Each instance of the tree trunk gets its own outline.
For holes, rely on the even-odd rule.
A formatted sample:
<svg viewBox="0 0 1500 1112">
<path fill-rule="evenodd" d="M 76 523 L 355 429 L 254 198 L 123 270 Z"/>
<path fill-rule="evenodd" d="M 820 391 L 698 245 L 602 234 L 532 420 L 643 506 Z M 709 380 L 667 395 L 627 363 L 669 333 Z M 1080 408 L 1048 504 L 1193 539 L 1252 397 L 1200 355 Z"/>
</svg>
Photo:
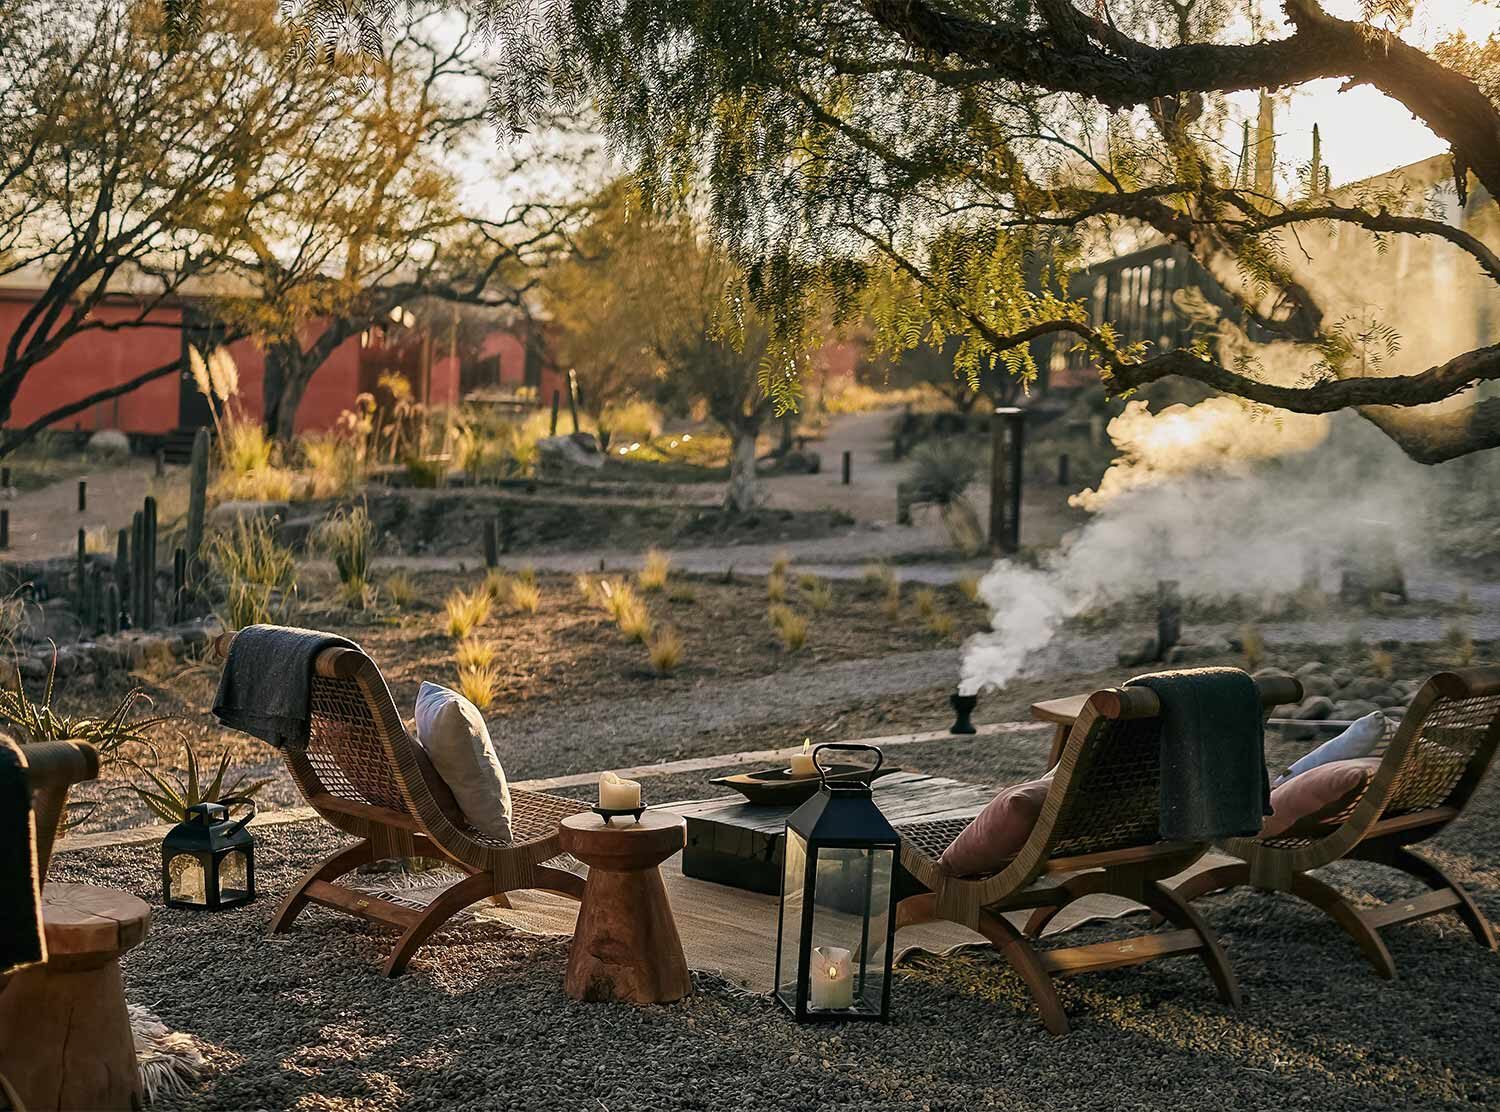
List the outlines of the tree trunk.
<svg viewBox="0 0 1500 1112">
<path fill-rule="evenodd" d="M 738 513 L 748 512 L 756 506 L 757 498 L 755 461 L 757 432 L 737 425 L 729 428 L 731 443 L 730 470 L 724 505 L 727 511 Z"/>
</svg>

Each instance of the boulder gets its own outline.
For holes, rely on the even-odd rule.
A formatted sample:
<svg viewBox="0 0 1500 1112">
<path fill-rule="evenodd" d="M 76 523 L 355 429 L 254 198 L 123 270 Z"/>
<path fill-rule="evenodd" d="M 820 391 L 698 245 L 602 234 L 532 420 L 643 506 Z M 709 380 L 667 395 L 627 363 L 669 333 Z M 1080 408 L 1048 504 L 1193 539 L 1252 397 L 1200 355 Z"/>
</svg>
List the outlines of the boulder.
<svg viewBox="0 0 1500 1112">
<path fill-rule="evenodd" d="M 1333 704 L 1332 713 L 1326 717 L 1342 720 L 1352 721 L 1374 712 L 1378 711 L 1382 708 L 1372 701 L 1360 699 L 1341 700 Z"/>
<path fill-rule="evenodd" d="M 1337 689 L 1329 676 L 1322 673 L 1311 673 L 1298 677 L 1303 687 L 1304 695 L 1311 696 L 1317 695 L 1332 696 Z"/>
<path fill-rule="evenodd" d="M 600 470 L 604 465 L 604 456 L 595 437 L 588 433 L 576 432 L 568 435 L 542 438 L 536 444 L 541 469 L 545 472 L 580 470 Z"/>
<path fill-rule="evenodd" d="M 1148 635 L 1125 642 L 1117 652 L 1117 661 L 1122 666 L 1135 666 L 1153 662 L 1158 658 L 1157 637 Z"/>
<path fill-rule="evenodd" d="M 1336 688 L 1342 688 L 1347 686 L 1355 680 L 1357 674 L 1347 668 L 1336 668 L 1331 672 L 1330 677 Z"/>
<path fill-rule="evenodd" d="M 93 434 L 89 439 L 86 451 L 90 458 L 107 461 L 117 461 L 125 459 L 130 453 L 130 442 L 128 437 L 123 431 L 115 429 L 103 429 Z"/>
<path fill-rule="evenodd" d="M 1292 674 L 1281 668 L 1271 666 L 1267 666 L 1256 670 L 1251 673 L 1253 679 L 1280 678 L 1294 678 Z"/>
<path fill-rule="evenodd" d="M 1358 700 L 1371 700 L 1377 695 L 1389 693 L 1391 681 L 1372 676 L 1362 676 L 1340 689 L 1339 693 L 1342 698 Z"/>
<path fill-rule="evenodd" d="M 1297 668 L 1293 674 L 1299 679 L 1305 679 L 1309 676 L 1324 673 L 1328 670 L 1327 665 L 1320 661 L 1310 661 Z"/>
<path fill-rule="evenodd" d="M 1322 720 L 1333 717 L 1335 706 L 1333 700 L 1326 696 L 1311 696 L 1304 699 L 1297 707 L 1290 717 L 1303 720 Z"/>
<path fill-rule="evenodd" d="M 1165 663 L 1174 665 L 1200 662 L 1221 657 L 1234 651 L 1228 640 L 1221 639 L 1204 643 L 1178 643 L 1170 648 L 1164 658 Z"/>
</svg>

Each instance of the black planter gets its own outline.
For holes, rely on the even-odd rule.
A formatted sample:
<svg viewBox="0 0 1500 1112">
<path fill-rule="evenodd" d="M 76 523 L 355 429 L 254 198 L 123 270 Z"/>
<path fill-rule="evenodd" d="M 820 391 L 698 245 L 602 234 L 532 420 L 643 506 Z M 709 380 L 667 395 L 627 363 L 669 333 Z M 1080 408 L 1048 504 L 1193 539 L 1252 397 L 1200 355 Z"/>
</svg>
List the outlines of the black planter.
<svg viewBox="0 0 1500 1112">
<path fill-rule="evenodd" d="M 950 733 L 957 735 L 971 735 L 977 732 L 976 728 L 971 721 L 971 716 L 977 704 L 977 695 L 967 695 L 956 692 L 950 695 L 950 702 L 956 714 L 955 722 L 950 729 Z"/>
</svg>

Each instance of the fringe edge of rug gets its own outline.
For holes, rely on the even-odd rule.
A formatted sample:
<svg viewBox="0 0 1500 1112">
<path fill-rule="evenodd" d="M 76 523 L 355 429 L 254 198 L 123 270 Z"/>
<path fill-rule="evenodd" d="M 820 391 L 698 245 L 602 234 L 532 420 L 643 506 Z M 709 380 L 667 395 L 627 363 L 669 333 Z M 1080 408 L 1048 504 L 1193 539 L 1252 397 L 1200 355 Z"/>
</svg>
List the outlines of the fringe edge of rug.
<svg viewBox="0 0 1500 1112">
<path fill-rule="evenodd" d="M 146 1006 L 130 1004 L 128 1011 L 138 1065 L 147 1103 L 154 1104 L 160 1095 L 180 1095 L 189 1091 L 205 1074 L 208 1065 L 193 1035 L 172 1031 Z"/>
</svg>

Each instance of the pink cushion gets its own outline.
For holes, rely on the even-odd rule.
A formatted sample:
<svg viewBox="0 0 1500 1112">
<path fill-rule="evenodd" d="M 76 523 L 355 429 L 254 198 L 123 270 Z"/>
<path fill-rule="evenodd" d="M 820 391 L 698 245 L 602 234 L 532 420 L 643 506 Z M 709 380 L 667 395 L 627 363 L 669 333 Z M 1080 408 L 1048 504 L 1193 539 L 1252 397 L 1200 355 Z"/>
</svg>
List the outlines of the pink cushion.
<svg viewBox="0 0 1500 1112">
<path fill-rule="evenodd" d="M 1018 853 L 1029 837 L 1039 817 L 1043 803 L 1051 787 L 1053 774 L 1050 770 L 1044 777 L 1004 788 L 944 851 L 940 863 L 945 871 L 954 876 L 973 876 L 996 872 Z"/>
<path fill-rule="evenodd" d="M 1271 792 L 1272 815 L 1265 820 L 1261 837 L 1306 831 L 1337 819 L 1360 799 L 1380 766 L 1381 757 L 1365 757 L 1328 762 L 1295 776 Z"/>
</svg>

